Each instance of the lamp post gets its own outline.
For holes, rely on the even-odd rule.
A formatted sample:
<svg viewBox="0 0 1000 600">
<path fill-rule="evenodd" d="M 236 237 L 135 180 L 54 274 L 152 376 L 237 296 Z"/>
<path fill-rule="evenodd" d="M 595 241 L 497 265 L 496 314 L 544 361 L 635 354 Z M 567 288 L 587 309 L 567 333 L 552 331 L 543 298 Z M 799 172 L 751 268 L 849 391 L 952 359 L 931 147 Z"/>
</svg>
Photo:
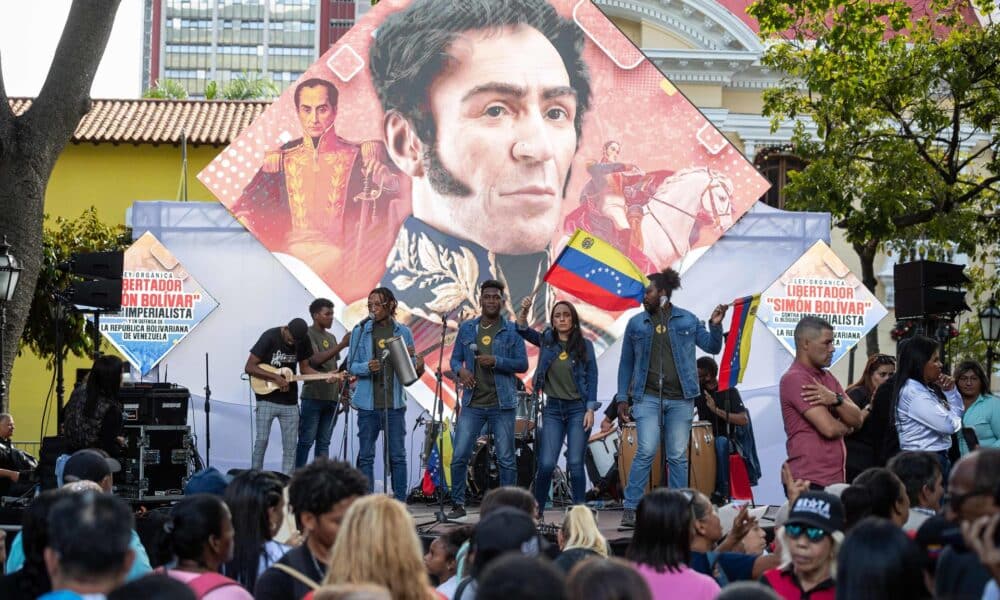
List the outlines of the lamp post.
<svg viewBox="0 0 1000 600">
<path fill-rule="evenodd" d="M 0 246 L 0 404 L 6 397 L 7 390 L 6 375 L 3 362 L 4 350 L 4 333 L 6 325 L 6 304 L 13 298 L 19 279 L 21 269 L 14 255 L 9 252 L 11 248 L 5 235 Z"/>
<path fill-rule="evenodd" d="M 1000 308 L 997 307 L 996 299 L 991 297 L 987 307 L 983 308 L 978 314 L 981 330 L 982 338 L 987 346 L 987 353 L 986 357 L 987 365 L 987 377 L 992 380 L 992 375 L 993 363 L 997 341 L 1000 340 Z"/>
</svg>

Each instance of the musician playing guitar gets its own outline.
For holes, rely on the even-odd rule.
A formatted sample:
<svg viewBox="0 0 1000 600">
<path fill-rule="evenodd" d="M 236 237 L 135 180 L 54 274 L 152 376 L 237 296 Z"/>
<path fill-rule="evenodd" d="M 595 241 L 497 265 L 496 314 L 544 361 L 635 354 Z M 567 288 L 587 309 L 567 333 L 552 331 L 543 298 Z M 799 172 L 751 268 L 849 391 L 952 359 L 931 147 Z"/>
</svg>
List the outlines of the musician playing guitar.
<svg viewBox="0 0 1000 600">
<path fill-rule="evenodd" d="M 406 400 L 403 390 L 390 361 L 383 359 L 383 354 L 388 348 L 389 340 L 395 337 L 402 337 L 409 351 L 413 355 L 413 337 L 410 329 L 394 319 L 397 302 L 392 292 L 386 288 L 377 288 L 368 295 L 369 318 L 362 321 L 351 331 L 348 358 L 350 374 L 358 378 L 352 402 L 357 414 L 359 445 L 357 464 L 359 470 L 368 478 L 369 492 L 373 492 L 375 446 L 380 430 L 387 441 L 393 492 L 396 499 L 405 502 L 407 491 L 407 472 L 405 438 L 405 420 Z M 412 358 L 418 376 L 424 372 L 424 360 L 419 355 Z"/>
<path fill-rule="evenodd" d="M 319 374 L 307 361 L 313 353 L 308 336 L 308 326 L 302 318 L 291 319 L 286 326 L 272 328 L 264 331 L 251 349 L 245 367 L 245 372 L 250 376 L 257 400 L 255 435 L 252 457 L 252 469 L 261 470 L 273 419 L 278 419 L 282 438 L 282 471 L 288 474 L 292 472 L 294 465 L 299 417 L 296 379 L 303 376 L 292 377 L 299 364 L 305 376 Z M 332 373 L 326 379 L 331 383 L 344 378 L 344 373 Z M 273 392 L 267 389 L 277 387 Z"/>
</svg>

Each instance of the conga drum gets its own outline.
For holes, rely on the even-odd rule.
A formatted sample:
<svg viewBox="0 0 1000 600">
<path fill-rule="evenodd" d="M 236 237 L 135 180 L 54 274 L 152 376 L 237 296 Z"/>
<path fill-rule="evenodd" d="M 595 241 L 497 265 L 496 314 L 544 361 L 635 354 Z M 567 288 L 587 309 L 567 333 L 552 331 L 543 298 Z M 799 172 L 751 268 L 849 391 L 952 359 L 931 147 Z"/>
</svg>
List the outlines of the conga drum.
<svg viewBox="0 0 1000 600">
<path fill-rule="evenodd" d="M 636 424 L 634 422 L 621 425 L 619 444 L 618 463 L 619 474 L 622 490 L 627 486 L 630 470 L 638 448 L 638 440 Z M 658 442 L 658 449 L 651 464 L 650 479 L 646 485 L 646 492 L 663 485 L 663 475 L 664 471 L 663 450 Z"/>
<path fill-rule="evenodd" d="M 689 465 L 689 487 L 696 489 L 709 498 L 715 490 L 717 467 L 713 432 L 711 422 L 707 421 L 695 421 L 692 425 L 689 443 L 688 455 Z"/>
</svg>

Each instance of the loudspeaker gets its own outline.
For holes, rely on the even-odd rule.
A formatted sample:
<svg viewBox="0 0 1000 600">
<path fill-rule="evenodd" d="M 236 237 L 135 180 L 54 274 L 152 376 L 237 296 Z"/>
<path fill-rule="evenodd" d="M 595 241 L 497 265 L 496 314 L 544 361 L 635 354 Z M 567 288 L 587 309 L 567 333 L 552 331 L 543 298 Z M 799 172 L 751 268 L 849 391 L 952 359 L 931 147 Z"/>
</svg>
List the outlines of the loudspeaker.
<svg viewBox="0 0 1000 600">
<path fill-rule="evenodd" d="M 96 312 L 118 312 L 121 306 L 123 267 L 123 251 L 79 253 L 73 255 L 70 261 L 58 265 L 58 269 L 81 278 L 81 281 L 75 281 L 61 294 L 77 306 L 97 309 Z"/>
<path fill-rule="evenodd" d="M 895 315 L 897 319 L 946 314 L 953 314 L 970 310 L 965 301 L 965 291 L 960 288 L 970 281 L 964 273 L 964 265 L 922 260 L 894 265 Z"/>
</svg>

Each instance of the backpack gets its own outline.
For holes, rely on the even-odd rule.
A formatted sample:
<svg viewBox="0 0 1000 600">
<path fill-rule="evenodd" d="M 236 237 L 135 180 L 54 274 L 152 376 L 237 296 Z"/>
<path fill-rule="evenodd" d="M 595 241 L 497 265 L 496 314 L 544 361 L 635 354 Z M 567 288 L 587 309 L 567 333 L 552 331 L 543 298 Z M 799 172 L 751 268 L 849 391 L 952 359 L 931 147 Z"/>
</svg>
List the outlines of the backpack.
<svg viewBox="0 0 1000 600">
<path fill-rule="evenodd" d="M 72 451 L 96 446 L 99 441 L 101 425 L 104 417 L 111 408 L 111 403 L 98 401 L 93 417 L 84 414 L 84 407 L 87 399 L 86 384 L 81 384 L 72 393 L 70 399 L 65 408 L 63 428 L 64 435 Z"/>
</svg>

